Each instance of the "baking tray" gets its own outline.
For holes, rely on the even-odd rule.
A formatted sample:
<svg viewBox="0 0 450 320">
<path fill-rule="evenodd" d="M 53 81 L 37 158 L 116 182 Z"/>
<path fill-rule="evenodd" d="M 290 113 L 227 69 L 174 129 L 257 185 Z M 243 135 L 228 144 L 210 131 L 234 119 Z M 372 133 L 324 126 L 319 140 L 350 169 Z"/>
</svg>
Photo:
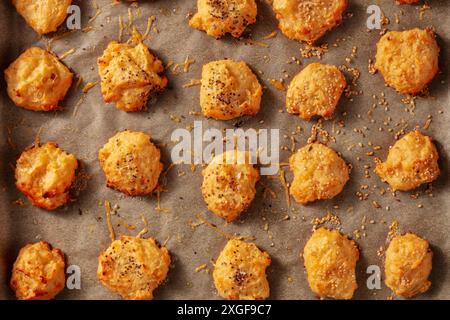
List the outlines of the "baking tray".
<svg viewBox="0 0 450 320">
<path fill-rule="evenodd" d="M 255 238 L 254 242 L 271 255 L 273 261 L 268 271 L 272 299 L 317 299 L 310 290 L 299 254 L 306 242 L 316 221 L 330 213 L 339 217 L 340 223 L 324 223 L 356 238 L 362 256 L 357 266 L 358 287 L 354 299 L 387 299 L 392 295 L 383 283 L 380 290 L 369 290 L 366 285 L 368 265 L 382 266 L 381 248 L 385 246 L 390 226 L 397 220 L 399 232 L 413 231 L 429 241 L 434 252 L 431 290 L 417 298 L 424 299 L 450 299 L 450 242 L 447 238 L 450 225 L 448 171 L 449 120 L 448 57 L 450 27 L 446 22 L 450 13 L 448 1 L 429 1 L 431 9 L 425 10 L 420 6 L 396 6 L 393 1 L 351 1 L 343 23 L 319 41 L 319 45 L 328 44 L 328 50 L 322 50 L 321 61 L 352 68 L 345 72 L 350 83 L 357 70 L 361 72 L 352 89 L 363 92 L 341 100 L 333 120 L 322 122 L 322 128 L 332 137 L 328 144 L 340 153 L 353 167 L 350 180 L 342 193 L 333 199 L 302 206 L 292 201 L 289 209 L 280 179 L 264 177 L 252 206 L 236 223 L 227 224 L 207 211 L 201 195 L 201 166 L 192 171 L 189 165 L 175 166 L 165 174 L 164 183 L 168 191 L 161 194 L 160 211 L 155 197 L 128 197 L 107 188 L 97 158 L 98 149 L 115 133 L 126 128 L 148 132 L 162 148 L 162 159 L 167 169 L 170 165 L 171 135 L 175 129 L 188 127 L 201 120 L 204 128 L 231 128 L 280 129 L 281 145 L 281 162 L 287 162 L 292 146 L 291 135 L 295 137 L 295 149 L 306 143 L 317 121 L 307 122 L 283 111 L 285 92 L 274 87 L 270 79 L 285 79 L 286 84 L 306 65 L 319 59 L 315 54 L 310 59 L 304 45 L 286 38 L 277 30 L 277 22 L 268 2 L 258 0 L 258 22 L 249 28 L 244 41 L 227 37 L 216 40 L 188 26 L 188 15 L 196 11 L 196 0 L 141 1 L 138 9 L 125 2 L 114 6 L 110 0 L 74 1 L 82 10 L 82 31 L 73 32 L 51 42 L 51 49 L 59 56 L 75 47 L 76 51 L 63 60 L 83 82 L 78 86 L 74 85 L 63 103 L 64 111 L 37 113 L 15 107 L 6 94 L 4 78 L 0 79 L 0 150 L 1 154 L 0 175 L 1 193 L 0 210 L 0 299 L 14 299 L 8 285 L 11 268 L 20 248 L 30 242 L 45 240 L 64 251 L 69 265 L 79 265 L 82 277 L 81 290 L 64 290 L 57 299 L 118 299 L 117 295 L 108 291 L 96 279 L 97 255 L 110 244 L 103 205 L 105 199 L 118 209 L 113 221 L 117 233 L 135 235 L 143 226 L 141 214 L 149 221 L 149 234 L 168 246 L 173 260 L 167 281 L 155 291 L 155 299 L 218 299 L 213 283 L 211 259 L 216 258 L 227 241 L 218 231 Z M 133 14 L 135 26 L 144 33 L 150 15 L 157 18 L 146 42 L 165 63 L 183 63 L 187 57 L 195 61 L 186 73 L 181 66 L 174 75 L 173 64 L 166 73 L 170 83 L 168 89 L 151 102 L 147 111 L 128 114 L 103 103 L 98 84 L 85 94 L 81 90 L 88 82 L 98 82 L 96 62 L 110 40 L 118 40 L 120 15 L 127 24 L 129 7 Z M 431 84 L 429 97 L 417 97 L 415 110 L 405 104 L 404 96 L 385 86 L 381 75 L 368 73 L 368 60 L 374 58 L 376 44 L 381 30 L 366 31 L 367 7 L 372 4 L 379 5 L 391 23 L 382 27 L 391 30 L 433 26 L 438 36 L 441 72 Z M 48 212 L 32 207 L 14 185 L 14 163 L 21 151 L 32 144 L 38 134 L 41 141 L 54 140 L 64 149 L 76 155 L 82 165 L 80 190 L 75 202 L 54 212 Z M 195 113 L 199 111 L 199 86 L 183 87 L 193 79 L 200 79 L 202 64 L 224 57 L 247 61 L 265 87 L 260 113 L 253 117 L 224 122 L 205 119 Z M 424 187 L 414 191 L 380 195 L 380 189 L 387 188 L 373 172 L 375 156 L 384 158 L 400 129 L 411 130 L 417 126 L 436 140 L 440 156 L 441 176 L 433 185 L 431 197 Z M 27 26 L 7 0 L 0 3 L 0 63 L 2 71 L 25 49 L 34 45 L 47 47 L 49 38 L 66 33 L 64 26 L 55 34 L 40 38 Z M 199 217 L 215 225 L 218 229 L 199 223 Z M 375 145 L 383 147 L 369 156 Z M 274 200 L 270 195 L 269 188 L 278 195 Z M 274 38 L 265 39 L 274 31 L 278 31 Z M 302 61 L 298 65 L 292 57 Z M 287 172 L 288 182 L 293 177 Z M 205 263 L 206 269 L 198 270 Z"/>
</svg>

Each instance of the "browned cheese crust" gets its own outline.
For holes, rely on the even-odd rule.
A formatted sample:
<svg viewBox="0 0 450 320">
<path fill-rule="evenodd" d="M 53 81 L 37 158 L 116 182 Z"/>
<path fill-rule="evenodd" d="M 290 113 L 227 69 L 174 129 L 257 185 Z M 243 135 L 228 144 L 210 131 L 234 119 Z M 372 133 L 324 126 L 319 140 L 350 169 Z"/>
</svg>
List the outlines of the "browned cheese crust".
<svg viewBox="0 0 450 320">
<path fill-rule="evenodd" d="M 131 196 L 148 195 L 157 187 L 159 177 L 163 169 L 163 165 L 160 161 L 160 151 L 151 141 L 151 137 L 145 133 L 125 130 L 116 134 L 99 150 L 98 158 L 107 180 L 107 186 Z"/>
<path fill-rule="evenodd" d="M 59 26 L 63 23 L 66 18 L 68 11 L 68 9 L 72 2 L 72 0 L 12 0 L 12 2 L 18 12 L 35 31 L 41 35 L 56 31 Z"/>
<path fill-rule="evenodd" d="M 305 246 L 303 253 L 304 263 L 307 273 L 309 284 L 313 292 L 322 298 L 347 299 L 351 299 L 357 287 L 355 270 L 357 261 L 359 260 L 359 251 L 355 242 L 336 230 L 331 230 L 324 228 L 318 228 L 312 235 Z"/>
<path fill-rule="evenodd" d="M 440 174 L 438 162 L 439 156 L 436 148 L 431 138 L 422 134 L 418 131 L 412 131 L 397 141 L 390 149 L 386 161 L 377 163 L 375 170 L 382 180 L 389 184 L 393 191 L 398 190 L 405 191 L 414 189 L 422 184 L 431 182 L 437 179 Z"/>
<path fill-rule="evenodd" d="M 348 0 L 273 0 L 273 8 L 279 21 L 279 27 L 285 36 L 291 39 L 304 41 L 308 43 L 314 43 L 328 31 L 340 24 L 344 12 L 348 5 Z"/>
<path fill-rule="evenodd" d="M 256 22 L 257 10 L 257 6 L 255 0 L 197 0 L 197 13 L 190 19 L 189 24 L 191 27 L 205 31 L 208 35 L 216 38 L 217 39 L 228 33 L 237 38 L 241 37 L 247 26 Z"/>
<path fill-rule="evenodd" d="M 163 75 L 164 67 L 163 63 L 157 57 L 151 53 L 149 49 L 143 42 L 140 35 L 135 30 L 131 43 L 119 43 L 115 41 L 111 42 L 98 60 L 98 69 L 101 80 L 101 89 L 104 100 L 108 103 L 116 103 L 116 107 L 121 110 L 128 112 L 134 112 L 139 111 L 146 107 L 149 97 L 165 89 L 168 82 L 167 78 Z"/>
<path fill-rule="evenodd" d="M 215 264 L 213 273 L 214 283 L 218 291 L 219 295 L 228 300 L 259 300 L 268 298 L 270 293 L 269 284 L 266 277 L 266 268 L 272 263 L 269 254 L 260 250 L 255 244 L 246 242 L 236 239 L 229 240 L 220 254 Z"/>
<path fill-rule="evenodd" d="M 19 190 L 24 193 L 33 205 L 48 210 L 53 210 L 68 203 L 71 199 L 70 190 L 76 178 L 76 170 L 78 167 L 78 162 L 75 156 L 66 152 L 58 147 L 56 143 L 52 142 L 48 142 L 42 145 L 35 145 L 24 151 L 17 161 L 15 171 L 16 185 Z"/>
<path fill-rule="evenodd" d="M 200 103 L 203 114 L 207 117 L 213 118 L 217 120 L 229 120 L 244 116 L 252 116 L 259 113 L 262 93 L 262 88 L 257 78 L 250 68 L 243 61 L 223 60 L 209 62 L 203 66 L 200 94 Z"/>
<path fill-rule="evenodd" d="M 287 90 L 286 103 L 286 108 L 289 113 L 298 114 L 305 120 L 309 120 L 313 117 L 318 116 L 328 119 L 332 117 L 341 96 L 347 84 L 344 75 L 336 66 L 319 63 L 311 63 L 293 78 Z"/>
<path fill-rule="evenodd" d="M 395 236 L 391 241 L 385 255 L 385 283 L 395 294 L 406 298 L 410 298 L 427 291 L 432 283 L 428 279 L 432 269 L 432 258 L 433 254 L 427 241 L 410 232 L 404 235 Z"/>
<path fill-rule="evenodd" d="M 416 28 L 411 30 L 401 31 L 392 31 L 388 32 L 382 36 L 377 45 L 376 61 L 375 68 L 381 72 L 387 85 L 389 85 L 400 93 L 415 94 L 423 90 L 428 85 L 438 72 L 438 58 L 440 49 L 436 41 L 434 32 L 430 29 L 423 30 Z"/>
<path fill-rule="evenodd" d="M 166 279 L 171 261 L 170 255 L 167 249 L 158 245 L 154 238 L 144 239 L 128 236 L 121 236 L 119 240 L 113 241 L 109 247 L 98 257 L 98 266 L 97 275 L 99 280 L 108 288 L 112 291 L 122 296 L 123 299 L 130 300 L 149 300 L 153 299 L 153 291 Z"/>
<path fill-rule="evenodd" d="M 290 193 L 298 203 L 305 204 L 318 200 L 330 199 L 340 193 L 349 179 L 349 168 L 343 159 L 332 149 L 320 143 L 312 143 L 303 147 L 290 157 L 289 161 L 291 170 L 294 176 L 290 189 Z"/>
<path fill-rule="evenodd" d="M 256 184 L 260 178 L 259 171 L 249 161 L 249 154 L 242 152 L 228 151 L 226 153 L 216 156 L 206 168 L 202 171 L 203 181 L 201 189 L 204 199 L 211 211 L 228 222 L 232 222 L 244 211 L 250 206 L 256 194 Z"/>
<path fill-rule="evenodd" d="M 13 267 L 10 285 L 19 300 L 49 300 L 54 298 L 65 286 L 65 265 L 63 252 L 59 249 L 53 248 L 45 241 L 41 241 L 36 243 L 27 245 L 21 249 Z"/>
<path fill-rule="evenodd" d="M 7 92 L 12 101 L 18 106 L 29 110 L 38 111 L 48 111 L 61 109 L 59 102 L 63 100 L 72 84 L 73 74 L 54 54 L 37 47 L 32 47 L 23 52 L 5 71 L 5 76 L 7 84 Z"/>
</svg>

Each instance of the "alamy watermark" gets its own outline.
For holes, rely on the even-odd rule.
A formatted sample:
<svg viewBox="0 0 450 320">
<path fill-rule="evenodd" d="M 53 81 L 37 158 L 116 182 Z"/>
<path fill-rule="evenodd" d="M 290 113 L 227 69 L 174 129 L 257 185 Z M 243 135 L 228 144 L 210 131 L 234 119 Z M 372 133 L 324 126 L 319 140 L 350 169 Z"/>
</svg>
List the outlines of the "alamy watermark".
<svg viewBox="0 0 450 320">
<path fill-rule="evenodd" d="M 375 265 L 371 265 L 367 267 L 366 272 L 369 275 L 366 281 L 366 285 L 369 290 L 380 290 L 381 288 L 381 270 L 379 266 Z"/>
<path fill-rule="evenodd" d="M 370 16 L 367 18 L 366 25 L 369 30 L 373 30 L 375 29 L 380 30 L 381 28 L 382 14 L 381 8 L 377 5 L 369 5 L 367 8 L 366 13 Z"/>
<path fill-rule="evenodd" d="M 366 24 L 367 28 L 371 30 L 376 29 L 381 29 L 382 13 L 381 9 L 378 5 L 372 4 L 367 7 L 366 13 L 370 15 L 367 20 Z M 66 21 L 67 28 L 70 30 L 81 29 L 81 8 L 77 5 L 70 5 L 67 10 L 68 17 Z"/>
<path fill-rule="evenodd" d="M 171 136 L 171 140 L 176 143 L 171 152 L 172 163 L 197 164 L 207 164 L 216 156 L 228 151 L 238 150 L 239 151 L 244 151 L 249 153 L 249 159 L 243 159 L 246 157 L 238 157 L 238 159 L 225 159 L 226 162 L 233 161 L 239 163 L 261 164 L 260 175 L 274 175 L 278 173 L 279 165 L 279 129 L 262 129 L 256 130 L 251 128 L 245 130 L 240 128 L 236 129 L 227 129 L 223 131 L 215 128 L 210 128 L 203 130 L 203 126 L 202 121 L 194 121 L 194 126 L 192 130 L 181 128 L 174 130 Z"/>
<path fill-rule="evenodd" d="M 66 25 L 69 30 L 80 30 L 81 28 L 81 10 L 79 6 L 77 5 L 70 5 L 67 10 L 68 17 L 67 17 L 66 21 Z"/>
<path fill-rule="evenodd" d="M 66 270 L 67 277 L 66 280 L 66 285 L 67 289 L 72 290 L 80 290 L 81 288 L 81 268 L 77 265 L 69 265 Z"/>
</svg>

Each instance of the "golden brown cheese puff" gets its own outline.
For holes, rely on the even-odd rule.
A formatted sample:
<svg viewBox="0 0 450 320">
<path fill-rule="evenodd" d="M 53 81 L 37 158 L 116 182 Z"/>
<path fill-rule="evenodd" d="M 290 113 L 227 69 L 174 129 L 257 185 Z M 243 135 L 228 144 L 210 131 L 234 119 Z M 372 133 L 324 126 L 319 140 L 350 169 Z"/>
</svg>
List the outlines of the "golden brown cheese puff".
<svg viewBox="0 0 450 320">
<path fill-rule="evenodd" d="M 12 276 L 10 283 L 11 288 L 15 291 L 16 297 L 21 300 L 47 300 L 52 299 L 65 287 L 65 270 L 64 253 L 59 249 L 53 248 L 46 242 L 42 241 L 33 244 L 29 244 L 21 249 L 13 267 Z"/>
<path fill-rule="evenodd" d="M 66 18 L 68 9 L 72 2 L 72 0 L 12 0 L 13 5 L 15 6 L 18 12 L 35 31 L 41 35 L 56 31 L 59 26 L 63 23 Z"/>
<path fill-rule="evenodd" d="M 7 92 L 12 101 L 18 106 L 31 110 L 38 111 L 47 111 L 59 109 L 58 103 L 63 100 L 72 83 L 73 74 L 55 55 L 47 51 L 37 47 L 32 47 L 23 52 L 5 71 L 5 76 L 7 84 Z"/>
<path fill-rule="evenodd" d="M 141 132 L 135 132 L 126 130 L 115 134 L 99 151 L 99 160 L 107 180 L 107 186 L 131 196 L 148 195 L 157 187 L 160 174 L 163 169 L 163 165 L 160 161 L 160 150 L 151 142 L 151 138 L 148 134 Z"/>
<path fill-rule="evenodd" d="M 246 242 L 236 239 L 230 239 L 220 254 L 215 264 L 213 273 L 214 283 L 218 291 L 219 295 L 228 300 L 260 300 L 268 298 L 270 293 L 269 284 L 266 277 L 266 268 L 272 263 L 269 254 L 260 250 L 255 244 Z"/>
<path fill-rule="evenodd" d="M 431 283 L 428 279 L 432 268 L 432 258 L 433 254 L 427 241 L 411 233 L 406 233 L 408 234 L 395 236 L 391 241 L 386 251 L 385 260 L 385 283 L 395 294 L 402 297 L 409 298 L 425 292 L 429 289 Z"/>
<path fill-rule="evenodd" d="M 415 188 L 424 183 L 428 183 L 437 179 L 440 173 L 438 162 L 439 156 L 436 148 L 431 138 L 422 134 L 418 131 L 413 131 L 400 138 L 390 149 L 387 158 L 385 162 L 378 162 L 376 166 L 375 171 L 382 180 L 388 183 L 393 191 L 398 190 L 407 191 Z"/>
<path fill-rule="evenodd" d="M 283 34 L 290 39 L 304 41 L 308 43 L 313 43 L 325 34 L 329 30 L 341 23 L 343 13 L 346 9 L 348 4 L 348 0 L 273 0 L 273 8 L 279 21 L 279 27 Z"/>
<path fill-rule="evenodd" d="M 98 257 L 98 266 L 97 275 L 102 284 L 112 291 L 122 296 L 123 299 L 132 300 L 149 300 L 153 299 L 153 292 L 166 278 L 171 261 L 170 255 L 167 249 L 158 245 L 153 238 L 143 239 L 137 237 L 125 236 L 121 236 L 119 240 L 113 241 L 110 246 Z"/>
<path fill-rule="evenodd" d="M 117 108 L 127 112 L 134 112 L 139 111 L 146 107 L 149 97 L 165 89 L 168 82 L 167 78 L 162 74 L 164 70 L 163 64 L 156 56 L 151 53 L 149 49 L 142 41 L 141 36 L 134 32 L 131 43 L 119 43 L 115 41 L 110 42 L 103 54 L 98 60 L 98 67 L 101 80 L 101 91 L 105 102 L 110 103 L 116 103 Z"/>
<path fill-rule="evenodd" d="M 402 93 L 416 94 L 425 88 L 438 72 L 438 58 L 440 49 L 436 41 L 434 32 L 430 29 L 423 30 L 416 28 L 415 29 L 404 31 L 391 31 L 382 36 L 377 44 L 377 48 L 375 68 L 381 72 L 387 85 Z"/>
<path fill-rule="evenodd" d="M 247 26 L 256 22 L 257 10 L 257 6 L 254 0 L 197 0 L 197 8 L 198 12 L 190 19 L 189 24 L 191 27 L 205 31 L 208 35 L 216 38 L 216 39 L 220 38 L 227 33 L 230 33 L 233 37 L 238 38 L 241 36 Z"/>
<path fill-rule="evenodd" d="M 299 114 L 302 119 L 309 120 L 316 115 L 327 119 L 331 118 L 335 110 L 337 104 L 346 86 L 346 80 L 343 74 L 336 66 L 319 63 L 311 63 L 293 78 L 287 90 L 286 105 L 288 113 Z"/>
<path fill-rule="evenodd" d="M 201 190 L 205 201 L 208 206 L 208 209 L 228 222 L 232 222 L 244 211 L 251 205 L 256 193 L 256 184 L 260 177 L 259 172 L 249 161 L 249 154 L 244 152 L 229 151 L 220 155 L 216 156 L 202 172 L 203 180 Z"/>
<path fill-rule="evenodd" d="M 313 143 L 305 146 L 292 155 L 289 160 L 290 168 L 294 175 L 294 178 L 290 188 L 290 193 L 298 203 L 304 204 L 318 200 L 331 199 L 342 191 L 346 183 L 349 179 L 349 168 L 343 159 L 332 149 L 320 143 Z"/>
<path fill-rule="evenodd" d="M 346 299 L 351 299 L 358 286 L 357 285 L 355 272 L 356 264 L 359 259 L 359 251 L 355 242 L 336 230 L 329 230 L 325 228 L 318 228 L 312 235 L 305 246 L 303 253 L 304 263 L 307 273 L 308 280 L 311 290 L 321 298 Z"/>
<path fill-rule="evenodd" d="M 200 94 L 200 103 L 203 114 L 207 117 L 213 118 L 217 120 L 228 120 L 247 115 L 251 116 L 259 113 L 262 93 L 262 88 L 257 78 L 245 62 L 229 60 L 219 60 L 203 65 Z"/>
<path fill-rule="evenodd" d="M 48 210 L 53 210 L 68 203 L 71 199 L 70 190 L 76 178 L 76 170 L 78 167 L 78 162 L 75 156 L 66 152 L 58 147 L 56 143 L 52 142 L 48 142 L 42 145 L 35 145 L 25 150 L 21 155 L 17 161 L 15 171 L 16 185 L 19 190 L 24 193 L 33 205 Z"/>
</svg>

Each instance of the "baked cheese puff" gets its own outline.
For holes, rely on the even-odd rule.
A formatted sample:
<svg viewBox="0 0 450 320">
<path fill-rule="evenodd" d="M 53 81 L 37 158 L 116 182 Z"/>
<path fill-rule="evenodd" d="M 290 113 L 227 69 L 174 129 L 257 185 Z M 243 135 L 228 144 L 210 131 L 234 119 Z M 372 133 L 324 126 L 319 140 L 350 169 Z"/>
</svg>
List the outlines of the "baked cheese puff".
<svg viewBox="0 0 450 320">
<path fill-rule="evenodd" d="M 381 179 L 389 184 L 393 191 L 398 190 L 405 191 L 417 188 L 420 184 L 432 182 L 437 179 L 440 173 L 438 162 L 439 156 L 436 148 L 431 138 L 422 134 L 418 131 L 411 131 L 396 142 L 390 149 L 387 158 L 385 162 L 378 162 L 376 166 L 375 171 Z"/>
<path fill-rule="evenodd" d="M 98 60 L 98 69 L 101 80 L 101 91 L 105 102 L 110 103 L 115 103 L 118 109 L 128 112 L 136 112 L 141 110 L 146 107 L 149 97 L 165 89 L 168 82 L 167 78 L 163 75 L 164 67 L 162 62 L 154 55 L 150 51 L 148 47 L 144 44 L 140 35 L 134 30 L 132 41 L 129 43 L 119 43 L 115 41 L 110 42 L 103 54 Z"/>
<path fill-rule="evenodd" d="M 438 71 L 438 58 L 440 49 L 436 41 L 434 31 L 427 29 L 423 30 L 417 28 L 404 31 L 390 31 L 383 35 L 377 44 L 377 48 L 375 68 L 381 72 L 387 85 L 389 85 L 400 93 L 415 94 L 423 90 L 427 85 L 434 78 Z"/>
<path fill-rule="evenodd" d="M 336 108 L 336 106 L 346 86 L 346 80 L 343 74 L 336 66 L 319 63 L 311 63 L 293 78 L 287 90 L 286 103 L 287 111 L 290 113 L 299 114 L 302 119 L 309 120 L 316 115 L 327 119 L 331 118 Z"/>
<path fill-rule="evenodd" d="M 27 109 L 37 111 L 47 111 L 60 109 L 59 102 L 63 100 L 72 83 L 73 75 L 71 71 L 52 53 L 37 47 L 32 47 L 23 52 L 5 71 L 5 77 L 7 85 L 7 92 L 12 101 L 18 106 Z"/>
<path fill-rule="evenodd" d="M 21 300 L 49 300 L 54 298 L 65 286 L 65 264 L 63 252 L 59 249 L 53 248 L 45 241 L 29 244 L 22 248 L 13 266 L 10 286 L 15 293 L 17 298 Z"/>
<path fill-rule="evenodd" d="M 320 143 L 311 143 L 301 148 L 294 154 L 289 159 L 290 168 L 293 173 L 294 177 L 290 187 L 290 193 L 298 203 L 305 204 L 318 200 L 331 199 L 342 191 L 346 183 L 349 179 L 349 168 L 343 159 L 332 149 Z"/>
<path fill-rule="evenodd" d="M 236 239 L 230 239 L 220 254 L 214 266 L 213 276 L 215 286 L 220 296 L 229 300 L 260 300 L 268 298 L 270 293 L 269 283 L 266 277 L 266 268 L 272 263 L 268 253 L 260 250 L 255 244 Z"/>
<path fill-rule="evenodd" d="M 131 196 L 148 195 L 157 187 L 159 177 L 163 169 L 163 165 L 160 161 L 160 151 L 151 141 L 151 137 L 145 133 L 125 130 L 116 134 L 100 149 L 98 155 L 101 166 L 105 174 L 107 181 L 107 186 Z"/>
<path fill-rule="evenodd" d="M 18 12 L 35 31 L 41 35 L 56 31 L 59 26 L 63 23 L 66 18 L 69 8 L 73 0 L 12 0 L 13 5 L 15 6 Z"/>
<path fill-rule="evenodd" d="M 78 162 L 75 156 L 66 152 L 58 147 L 56 143 L 52 142 L 48 142 L 42 145 L 34 145 L 22 152 L 16 163 L 15 173 L 16 185 L 19 190 L 27 196 L 32 205 L 48 210 L 54 210 L 68 203 L 71 199 L 70 190 L 76 178 L 76 170 L 78 167 Z"/>
<path fill-rule="evenodd" d="M 307 272 L 307 277 L 311 290 L 321 298 L 346 299 L 351 299 L 357 287 L 355 271 L 356 265 L 359 258 L 359 251 L 355 242 L 336 230 L 331 230 L 324 228 L 319 228 L 313 232 L 311 237 L 306 244 L 303 251 L 304 264 Z"/>
<path fill-rule="evenodd" d="M 203 181 L 201 189 L 203 197 L 210 211 L 229 222 L 233 221 L 244 211 L 251 205 L 256 193 L 256 184 L 260 178 L 259 171 L 249 162 L 250 158 L 248 152 L 236 151 L 228 151 L 215 157 L 202 172 L 203 177 Z"/>
<path fill-rule="evenodd" d="M 250 68 L 243 61 L 223 60 L 219 60 L 203 65 L 200 94 L 200 103 L 203 114 L 207 117 L 213 118 L 217 120 L 228 120 L 247 115 L 251 116 L 259 113 L 262 93 L 262 87 L 257 78 Z"/>
<path fill-rule="evenodd" d="M 428 279 L 432 269 L 432 259 L 433 253 L 429 247 L 429 243 L 425 240 L 412 233 L 406 233 L 408 234 L 395 236 L 391 241 L 385 253 L 385 283 L 396 295 L 407 298 L 410 298 L 427 291 L 432 283 Z"/>
<path fill-rule="evenodd" d="M 130 300 L 149 300 L 153 299 L 153 291 L 166 279 L 171 261 L 170 255 L 167 249 L 159 245 L 153 238 L 143 239 L 137 237 L 125 236 L 121 236 L 119 240 L 115 240 L 111 244 L 104 252 L 99 255 L 98 264 L 97 276 L 101 283 L 110 290 L 120 295 L 123 299 Z"/>
<path fill-rule="evenodd" d="M 256 22 L 257 10 L 257 6 L 255 0 L 197 0 L 197 8 L 198 12 L 189 20 L 189 25 L 194 28 L 205 31 L 208 35 L 218 39 L 227 33 L 230 33 L 233 37 L 237 38 L 241 37 L 247 26 Z"/>
<path fill-rule="evenodd" d="M 342 16 L 348 5 L 348 0 L 273 0 L 273 8 L 279 21 L 279 27 L 283 34 L 290 39 L 303 41 L 312 44 L 321 37 L 329 30 L 341 23 Z"/>
</svg>

